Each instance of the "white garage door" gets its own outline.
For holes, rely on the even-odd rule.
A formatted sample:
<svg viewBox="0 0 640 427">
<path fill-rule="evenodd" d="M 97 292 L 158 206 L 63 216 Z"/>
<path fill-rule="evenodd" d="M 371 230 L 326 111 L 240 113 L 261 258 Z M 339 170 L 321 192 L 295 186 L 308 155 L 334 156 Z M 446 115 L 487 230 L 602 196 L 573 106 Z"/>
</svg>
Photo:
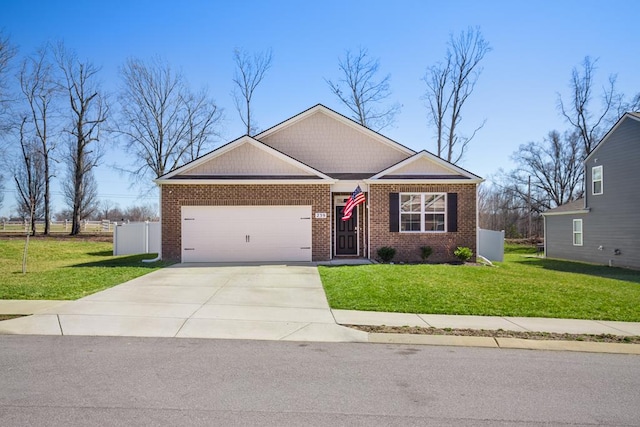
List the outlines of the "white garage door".
<svg viewBox="0 0 640 427">
<path fill-rule="evenodd" d="M 182 206 L 182 262 L 290 261 L 311 261 L 312 249 L 311 206 Z"/>
</svg>

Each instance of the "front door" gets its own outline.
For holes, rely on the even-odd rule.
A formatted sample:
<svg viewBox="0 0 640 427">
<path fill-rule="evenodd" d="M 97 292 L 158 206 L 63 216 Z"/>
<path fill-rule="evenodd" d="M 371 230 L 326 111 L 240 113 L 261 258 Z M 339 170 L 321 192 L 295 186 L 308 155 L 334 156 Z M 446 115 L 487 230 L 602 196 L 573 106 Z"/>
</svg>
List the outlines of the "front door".
<svg viewBox="0 0 640 427">
<path fill-rule="evenodd" d="M 358 213 L 357 207 L 353 210 L 351 218 L 345 221 L 342 220 L 342 211 L 345 206 L 335 206 L 335 221 L 336 225 L 335 236 L 336 242 L 335 255 L 358 255 L 357 233 Z"/>
</svg>

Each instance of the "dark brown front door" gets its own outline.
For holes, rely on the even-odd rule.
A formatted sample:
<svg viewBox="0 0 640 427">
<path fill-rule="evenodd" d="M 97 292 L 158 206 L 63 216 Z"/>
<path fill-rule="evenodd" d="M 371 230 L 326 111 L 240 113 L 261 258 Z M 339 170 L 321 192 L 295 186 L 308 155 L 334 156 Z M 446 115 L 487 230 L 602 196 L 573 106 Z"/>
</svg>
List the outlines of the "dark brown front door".
<svg viewBox="0 0 640 427">
<path fill-rule="evenodd" d="M 357 255 L 357 216 L 358 218 L 357 206 L 353 211 L 351 218 L 346 221 L 342 221 L 342 214 L 343 206 L 335 206 L 336 230 L 335 229 L 336 248 L 335 255 Z"/>
</svg>

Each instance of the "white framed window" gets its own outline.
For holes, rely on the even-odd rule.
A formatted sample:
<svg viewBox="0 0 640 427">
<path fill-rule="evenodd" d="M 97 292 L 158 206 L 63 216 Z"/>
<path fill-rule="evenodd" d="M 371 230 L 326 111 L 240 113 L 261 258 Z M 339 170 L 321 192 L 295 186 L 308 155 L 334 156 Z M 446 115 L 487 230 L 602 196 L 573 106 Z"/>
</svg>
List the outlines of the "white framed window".
<svg viewBox="0 0 640 427">
<path fill-rule="evenodd" d="M 446 232 L 446 210 L 447 206 L 446 197 L 446 193 L 400 193 L 400 232 Z"/>
<path fill-rule="evenodd" d="M 600 166 L 596 166 L 592 168 L 592 195 L 598 195 L 603 194 L 603 167 L 601 164 Z"/>
<path fill-rule="evenodd" d="M 574 219 L 573 222 L 573 245 L 576 246 L 582 246 L 583 244 L 583 228 L 582 219 Z"/>
</svg>

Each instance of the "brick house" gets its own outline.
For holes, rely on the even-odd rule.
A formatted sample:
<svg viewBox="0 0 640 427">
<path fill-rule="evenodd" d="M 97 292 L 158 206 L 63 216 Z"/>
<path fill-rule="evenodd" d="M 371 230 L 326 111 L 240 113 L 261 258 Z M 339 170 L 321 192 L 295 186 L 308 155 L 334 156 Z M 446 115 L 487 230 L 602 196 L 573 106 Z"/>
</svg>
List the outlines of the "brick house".
<svg viewBox="0 0 640 427">
<path fill-rule="evenodd" d="M 252 137 L 243 136 L 157 179 L 160 189 L 162 233 L 162 258 L 185 262 L 324 261 L 339 257 L 377 258 L 377 250 L 385 245 L 397 249 L 395 261 L 420 261 L 420 246 L 431 246 L 434 252 L 429 261 L 449 261 L 456 246 L 468 246 L 475 254 L 477 245 L 477 188 L 481 178 L 426 151 L 417 152 L 368 129 L 320 104 Z M 359 186 L 365 196 L 365 202 L 357 206 L 349 220 L 342 221 L 342 211 L 352 192 Z"/>
</svg>

